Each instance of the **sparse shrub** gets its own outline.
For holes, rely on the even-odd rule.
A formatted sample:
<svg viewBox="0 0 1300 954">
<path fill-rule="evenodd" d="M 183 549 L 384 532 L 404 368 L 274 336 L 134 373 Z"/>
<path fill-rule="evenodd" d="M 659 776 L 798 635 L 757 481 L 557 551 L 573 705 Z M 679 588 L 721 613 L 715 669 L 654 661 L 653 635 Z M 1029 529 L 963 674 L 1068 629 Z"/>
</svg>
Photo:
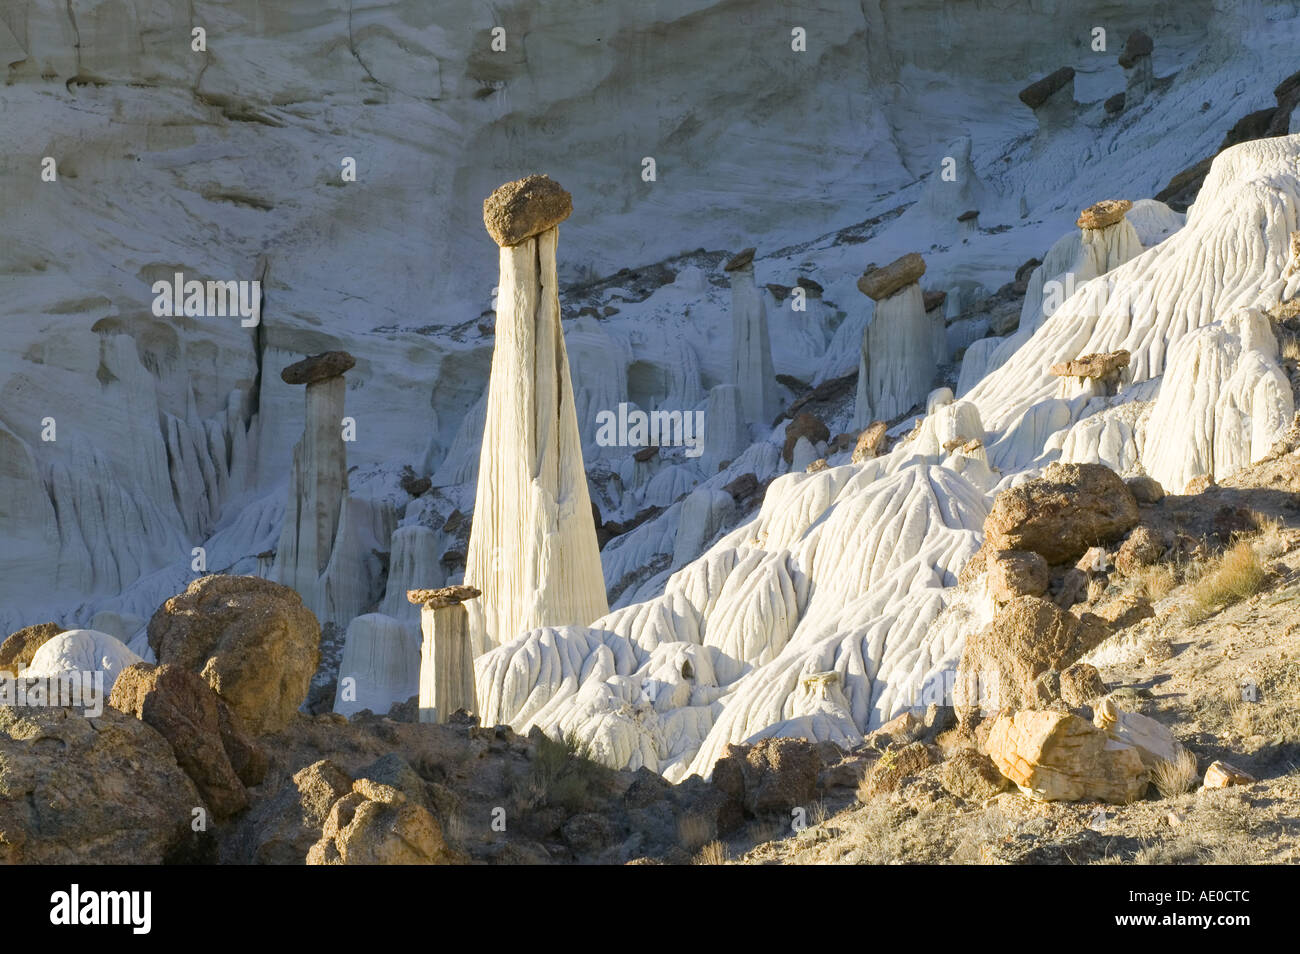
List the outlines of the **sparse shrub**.
<svg viewBox="0 0 1300 954">
<path fill-rule="evenodd" d="M 720 841 L 715 840 L 706 844 L 697 852 L 691 862 L 696 865 L 724 865 L 729 863 L 730 857 L 729 850 L 725 844 Z"/>
<path fill-rule="evenodd" d="M 694 813 L 689 813 L 679 818 L 677 824 L 679 845 L 687 852 L 696 852 L 708 845 L 716 834 L 716 825 L 712 824 L 707 817 Z"/>
<path fill-rule="evenodd" d="M 1154 603 L 1166 597 L 1178 584 L 1177 572 L 1173 566 L 1163 563 L 1142 567 L 1128 578 L 1129 589 L 1136 595 L 1144 597 Z"/>
<path fill-rule="evenodd" d="M 538 741 L 532 765 L 532 773 L 524 789 L 534 804 L 544 802 L 561 807 L 574 813 L 592 810 L 598 789 L 609 774 L 609 770 L 591 759 L 591 746 L 579 741 L 575 734 L 569 733 L 562 742 L 544 736 Z"/>
<path fill-rule="evenodd" d="M 1160 760 L 1152 771 L 1152 780 L 1163 798 L 1172 798 L 1191 791 L 1199 777 L 1196 756 L 1186 749 L 1182 749 L 1174 760 Z"/>
<path fill-rule="evenodd" d="M 1187 625 L 1194 625 L 1221 610 L 1253 595 L 1261 590 L 1269 574 L 1251 539 L 1240 539 L 1218 558 L 1209 562 L 1192 584 L 1188 603 L 1184 610 L 1184 619 Z"/>
</svg>

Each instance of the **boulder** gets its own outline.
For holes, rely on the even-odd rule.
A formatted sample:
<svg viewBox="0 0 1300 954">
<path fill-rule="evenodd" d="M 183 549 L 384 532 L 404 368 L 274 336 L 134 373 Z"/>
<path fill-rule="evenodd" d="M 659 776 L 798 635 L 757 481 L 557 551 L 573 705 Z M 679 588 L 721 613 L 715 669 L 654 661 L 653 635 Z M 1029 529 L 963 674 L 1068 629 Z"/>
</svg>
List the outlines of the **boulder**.
<svg viewBox="0 0 1300 954">
<path fill-rule="evenodd" d="M 794 448 L 800 438 L 806 438 L 811 445 L 830 439 L 830 432 L 826 425 L 814 415 L 802 411 L 787 425 L 782 453 L 783 458 L 789 463 L 793 460 Z"/>
<path fill-rule="evenodd" d="M 883 267 L 870 270 L 858 279 L 858 288 L 864 294 L 878 302 L 888 298 L 909 285 L 916 282 L 924 275 L 926 268 L 924 261 L 920 254 L 911 252 Z"/>
<path fill-rule="evenodd" d="M 174 665 L 157 666 L 141 662 L 126 668 L 117 679 L 109 699 L 109 706 L 134 716 L 157 731 L 171 746 L 177 762 L 192 780 L 216 819 L 226 819 L 247 807 L 248 797 L 244 784 L 260 784 L 267 768 L 266 756 L 245 734 L 237 716 L 197 674 Z M 244 773 L 237 772 L 233 761 L 239 761 Z"/>
<path fill-rule="evenodd" d="M 1109 199 L 1100 201 L 1082 211 L 1076 223 L 1082 229 L 1102 229 L 1118 223 L 1133 206 L 1132 200 L 1123 199 L 1119 200 Z"/>
<path fill-rule="evenodd" d="M 461 584 L 444 587 L 431 589 L 415 589 L 407 591 L 407 598 L 410 603 L 421 605 L 431 609 L 437 609 L 460 604 L 481 596 L 481 591 L 475 587 Z"/>
<path fill-rule="evenodd" d="M 1138 59 L 1145 56 L 1149 56 L 1153 53 L 1154 45 L 1150 36 L 1141 30 L 1131 32 L 1127 39 L 1123 50 L 1118 60 L 1119 65 L 1125 69 L 1129 69 L 1136 65 Z"/>
<path fill-rule="evenodd" d="M 1060 697 L 1068 706 L 1077 707 L 1085 705 L 1092 700 L 1105 694 L 1106 688 L 1099 671 L 1094 665 L 1077 661 L 1060 672 L 1059 689 Z"/>
<path fill-rule="evenodd" d="M 323 827 L 320 840 L 309 850 L 306 861 L 310 865 L 422 865 L 451 863 L 452 859 L 437 821 L 426 808 L 410 800 L 405 793 L 392 786 L 365 779 L 356 779 L 352 791 L 333 803 Z"/>
<path fill-rule="evenodd" d="M 1133 529 L 1118 550 L 1115 557 L 1115 567 L 1121 575 L 1129 576 L 1148 566 L 1158 563 L 1168 550 L 1168 544 L 1164 536 L 1147 525 L 1139 525 Z"/>
<path fill-rule="evenodd" d="M 995 603 L 1002 604 L 1023 596 L 1041 596 L 1047 592 L 1049 581 L 1049 569 L 1046 559 L 1034 551 L 997 550 L 987 556 L 986 563 L 988 571 L 987 588 Z"/>
<path fill-rule="evenodd" d="M 1000 715 L 991 727 L 985 746 L 986 752 L 1002 774 L 1032 798 L 1047 801 L 1100 801 L 1117 804 L 1128 804 L 1143 796 L 1151 780 L 1137 748 L 1109 739 L 1104 732 L 1078 716 L 1054 711 L 1024 710 Z"/>
<path fill-rule="evenodd" d="M 1123 111 L 1126 100 L 1126 94 L 1122 91 L 1107 98 L 1103 104 L 1104 109 L 1107 114 L 1117 114 Z"/>
<path fill-rule="evenodd" d="M 1203 784 L 1206 789 L 1222 788 L 1237 785 L 1249 785 L 1257 781 L 1255 777 L 1222 760 L 1216 760 L 1206 770 Z"/>
<path fill-rule="evenodd" d="M 1022 89 L 1018 96 L 1021 102 L 1033 109 L 1037 109 L 1045 103 L 1051 95 L 1073 81 L 1075 73 L 1072 67 L 1063 67 Z"/>
<path fill-rule="evenodd" d="M 1050 367 L 1050 372 L 1057 377 L 1072 377 L 1099 380 L 1110 378 L 1129 365 L 1131 355 L 1126 349 L 1112 352 L 1088 354 L 1073 360 L 1055 364 Z"/>
<path fill-rule="evenodd" d="M 193 809 L 203 804 L 192 782 L 178 765 L 166 740 L 151 727 L 110 707 L 91 720 L 68 708 L 0 707 L 0 858 L 0 863 L 76 865 L 95 864 L 159 864 L 178 859 L 195 840 L 190 828 Z"/>
<path fill-rule="evenodd" d="M 259 577 L 212 575 L 193 581 L 184 592 L 167 600 L 155 613 L 148 625 L 148 640 L 160 664 L 174 664 L 199 674 L 233 709 L 250 732 L 260 735 L 285 727 L 305 699 L 319 662 L 320 625 L 295 591 Z"/>
<path fill-rule="evenodd" d="M 1148 505 L 1157 503 L 1165 497 L 1165 491 L 1158 481 L 1146 475 L 1139 475 L 1125 480 L 1126 484 L 1139 504 L 1144 504 Z"/>
<path fill-rule="evenodd" d="M 347 352 L 339 350 L 326 352 L 308 357 L 288 366 L 281 371 L 281 378 L 287 385 L 308 385 L 342 375 L 355 366 L 355 358 Z"/>
<path fill-rule="evenodd" d="M 1003 491 L 996 498 L 984 525 L 986 541 L 996 549 L 1031 550 L 1043 555 L 1051 565 L 1062 564 L 1076 559 L 1091 547 L 1116 540 L 1135 525 L 1139 518 L 1137 503 L 1129 489 L 1113 470 L 1101 464 L 1072 464 L 1052 463 L 1040 477 Z"/>
<path fill-rule="evenodd" d="M 929 312 L 944 305 L 947 298 L 947 293 L 943 291 L 923 291 L 923 303 L 925 311 Z"/>
<path fill-rule="evenodd" d="M 1162 762 L 1176 763 L 1185 750 L 1167 727 L 1152 718 L 1136 713 L 1123 711 L 1113 698 L 1108 697 L 1100 702 L 1095 711 L 1093 721 L 1095 726 L 1105 732 L 1109 738 L 1136 748 L 1147 769 L 1153 769 Z"/>
<path fill-rule="evenodd" d="M 978 706 L 986 711 L 1032 704 L 1038 700 L 1037 680 L 1045 671 L 1065 669 L 1105 636 L 1073 615 L 1038 597 L 1022 596 L 1012 600 L 1003 607 L 988 626 L 968 637 L 958 665 L 954 697 L 960 710 L 967 712 Z"/>
<path fill-rule="evenodd" d="M 7 672 L 16 676 L 19 670 L 30 665 L 31 661 L 37 650 L 49 640 L 63 632 L 64 628 L 57 623 L 47 622 L 23 628 L 10 635 L 0 646 L 0 672 Z"/>
<path fill-rule="evenodd" d="M 862 463 L 878 456 L 883 446 L 886 437 L 887 425 L 885 421 L 875 421 L 861 431 L 857 438 L 851 458 L 852 463 Z"/>
<path fill-rule="evenodd" d="M 918 741 L 903 745 L 890 747 L 868 770 L 859 789 L 859 797 L 870 797 L 896 791 L 904 779 L 916 775 L 936 762 L 935 756 L 925 743 Z"/>
<path fill-rule="evenodd" d="M 301 769 L 269 796 L 262 799 L 234 822 L 237 830 L 225 840 L 226 850 L 221 859 L 223 863 L 254 864 L 303 865 L 310 849 L 319 840 L 332 806 L 351 791 L 354 779 L 331 761 L 322 759 Z"/>
<path fill-rule="evenodd" d="M 711 783 L 725 798 L 730 808 L 718 822 L 728 831 L 743 818 L 772 813 L 788 816 L 792 808 L 809 804 L 815 796 L 818 774 L 825 764 L 816 744 L 805 739 L 785 738 L 764 738 L 752 744 L 729 744 L 725 755 L 714 764 Z"/>
<path fill-rule="evenodd" d="M 738 270 L 750 265 L 754 258 L 756 251 L 756 247 L 748 247 L 730 258 L 724 265 L 724 270 L 729 272 Z"/>
<path fill-rule="evenodd" d="M 1009 783 L 988 756 L 971 747 L 965 747 L 955 751 L 942 763 L 939 775 L 940 782 L 944 789 L 953 795 L 971 802 L 981 802 L 1005 790 Z"/>
<path fill-rule="evenodd" d="M 499 186 L 483 203 L 483 217 L 485 228 L 496 243 L 501 247 L 515 246 L 534 236 L 541 234 L 568 218 L 573 208 L 571 194 L 546 175 L 531 175 Z"/>
</svg>

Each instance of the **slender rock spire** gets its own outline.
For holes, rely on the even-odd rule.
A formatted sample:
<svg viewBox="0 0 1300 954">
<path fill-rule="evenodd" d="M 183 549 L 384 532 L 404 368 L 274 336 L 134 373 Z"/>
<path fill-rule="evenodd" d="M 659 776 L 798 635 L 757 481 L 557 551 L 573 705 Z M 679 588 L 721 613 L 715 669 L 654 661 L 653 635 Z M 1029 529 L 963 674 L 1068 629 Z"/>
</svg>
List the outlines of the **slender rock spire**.
<svg viewBox="0 0 1300 954">
<path fill-rule="evenodd" d="M 729 277 L 732 295 L 732 317 L 733 335 L 731 367 L 733 382 L 740 390 L 742 407 L 746 423 L 765 431 L 771 427 L 773 419 L 779 412 L 766 311 L 756 285 L 753 267 L 755 248 L 744 249 L 723 266 Z"/>
<path fill-rule="evenodd" d="M 484 203 L 484 225 L 500 247 L 500 270 L 495 342 L 465 582 L 484 594 L 468 606 L 471 639 L 475 655 L 540 626 L 589 623 L 609 612 L 586 478 L 568 361 L 561 326 L 556 274 L 557 226 L 572 210 L 571 196 L 549 177 L 536 175 L 500 186 Z"/>
<path fill-rule="evenodd" d="M 321 611 L 318 581 L 328 565 L 339 525 L 342 503 L 348 494 L 346 451 L 341 429 L 346 385 L 343 376 L 356 362 L 348 352 L 334 351 L 308 357 L 283 369 L 281 379 L 290 385 L 305 385 L 305 419 L 303 436 L 294 449 L 287 505 L 279 546 L 276 552 L 275 579 L 299 593 L 306 605 L 319 615 Z"/>
</svg>

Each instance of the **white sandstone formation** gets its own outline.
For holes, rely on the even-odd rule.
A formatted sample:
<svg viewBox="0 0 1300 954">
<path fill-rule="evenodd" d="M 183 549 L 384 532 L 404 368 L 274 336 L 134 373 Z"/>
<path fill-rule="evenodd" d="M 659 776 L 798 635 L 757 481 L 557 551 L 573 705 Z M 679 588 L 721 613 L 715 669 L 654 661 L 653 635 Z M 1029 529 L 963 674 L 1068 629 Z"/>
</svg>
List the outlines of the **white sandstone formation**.
<svg viewBox="0 0 1300 954">
<path fill-rule="evenodd" d="M 736 501 L 725 491 L 702 487 L 689 494 L 682 502 L 671 567 L 675 570 L 686 564 L 703 552 L 706 543 L 733 519 Z"/>
<path fill-rule="evenodd" d="M 545 627 L 524 634 L 475 661 L 484 722 L 507 721 L 523 732 L 535 725 L 554 736 L 573 732 L 610 765 L 653 768 L 674 780 L 695 772 L 707 775 L 728 744 L 778 732 L 836 739 L 867 731 L 903 710 L 942 700 L 967 634 L 985 624 L 991 611 L 980 587 L 956 587 L 956 573 L 980 543 L 984 518 L 997 487 L 1025 479 L 1064 448 L 1076 459 L 1108 456 L 1175 486 L 1187 474 L 1160 475 L 1171 459 L 1160 439 L 1153 402 L 1182 409 L 1190 432 L 1168 439 L 1171 448 L 1207 434 L 1205 466 L 1238 467 L 1267 442 L 1289 408 L 1258 308 L 1285 294 L 1290 233 L 1300 217 L 1300 136 L 1246 143 L 1221 153 L 1183 230 L 1083 285 L 1030 333 L 1003 364 L 956 402 L 946 388 L 931 395 L 919 430 L 882 457 L 808 473 L 789 473 L 771 482 L 757 517 L 722 536 L 706 553 L 590 626 Z M 1132 379 L 1118 395 L 1060 399 L 1051 364 L 1128 350 Z M 1212 349 L 1220 357 L 1196 372 Z"/>
<path fill-rule="evenodd" d="M 705 414 L 704 449 L 700 459 L 700 465 L 706 477 L 716 474 L 723 463 L 736 460 L 750 444 L 740 389 L 734 384 L 722 384 L 714 387 L 709 392 Z"/>
<path fill-rule="evenodd" d="M 103 673 L 103 690 L 107 699 L 118 674 L 125 668 L 143 660 L 118 639 L 106 633 L 88 629 L 68 630 L 53 637 L 38 648 L 24 675 L 31 677 L 41 677 L 53 680 L 62 679 L 76 673 Z"/>
<path fill-rule="evenodd" d="M 560 317 L 556 272 L 557 225 L 572 212 L 570 195 L 545 176 L 534 176 L 504 185 L 484 201 L 484 222 L 500 249 L 500 275 L 495 340 L 465 581 L 486 597 L 469 604 L 470 632 L 476 654 L 539 626 L 590 622 L 608 610 Z"/>
<path fill-rule="evenodd" d="M 383 614 L 373 613 L 356 617 L 348 625 L 342 657 L 340 662 L 333 711 L 349 717 L 365 708 L 379 715 L 386 715 L 394 704 L 405 702 L 418 693 L 420 682 L 420 640 L 409 625 Z"/>
<path fill-rule="evenodd" d="M 356 363 L 347 352 L 328 352 L 306 358 L 282 370 L 281 377 L 286 384 L 305 385 L 305 409 L 303 435 L 294 449 L 287 504 L 274 568 L 275 580 L 295 590 L 318 616 L 322 615 L 323 603 L 320 582 L 330 560 L 348 492 L 346 446 L 343 437 L 345 382 L 343 374 Z"/>
<path fill-rule="evenodd" d="M 919 254 L 910 253 L 887 266 L 870 272 L 859 279 L 859 289 L 876 302 L 874 315 L 862 341 L 853 425 L 860 430 L 876 419 L 890 420 L 902 414 L 922 400 L 929 391 L 936 375 L 936 323 L 925 312 L 922 293 L 918 280 L 926 268 Z"/>
<path fill-rule="evenodd" d="M 746 423 L 760 432 L 768 428 L 779 411 L 766 308 L 756 285 L 753 267 L 754 248 L 748 248 L 731 258 L 724 267 L 730 281 L 732 322 L 731 383 L 739 389 Z"/>
<path fill-rule="evenodd" d="M 399 527 L 392 533 L 387 585 L 379 611 L 388 616 L 411 622 L 418 622 L 420 610 L 406 599 L 408 591 L 428 586 L 439 587 L 445 583 L 445 570 L 441 566 L 438 533 L 418 523 Z"/>
<path fill-rule="evenodd" d="M 481 594 L 471 586 L 461 585 L 436 589 L 411 590 L 407 595 L 410 602 L 421 606 L 421 623 L 422 637 L 419 668 L 419 722 L 445 723 L 459 709 L 477 715 L 479 711 L 475 686 L 473 657 L 468 614 L 464 605 Z"/>
<path fill-rule="evenodd" d="M 1254 307 L 1231 311 L 1224 319 L 1184 337 L 1172 350 L 1159 394 L 1148 421 L 1141 457 L 1148 474 L 1175 493 L 1183 490 L 1194 478 L 1208 476 L 1216 480 L 1266 456 L 1294 416 L 1295 408 L 1290 381 L 1278 362 L 1278 345 L 1266 316 Z"/>
</svg>

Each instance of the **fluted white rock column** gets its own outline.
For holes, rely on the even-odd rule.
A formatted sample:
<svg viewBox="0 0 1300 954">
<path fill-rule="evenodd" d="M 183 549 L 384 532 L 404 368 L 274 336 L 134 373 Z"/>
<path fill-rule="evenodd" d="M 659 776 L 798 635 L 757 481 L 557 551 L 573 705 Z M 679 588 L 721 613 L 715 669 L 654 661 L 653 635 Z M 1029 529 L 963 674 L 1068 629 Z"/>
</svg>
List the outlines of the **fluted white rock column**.
<svg viewBox="0 0 1300 954">
<path fill-rule="evenodd" d="M 422 642 L 419 675 L 419 721 L 444 723 L 459 709 L 478 715 L 468 612 L 464 604 L 481 595 L 476 588 L 461 585 L 437 589 L 413 590 L 408 593 L 409 602 L 421 605 Z"/>
<path fill-rule="evenodd" d="M 352 356 L 339 350 L 312 356 L 285 368 L 280 375 L 285 384 L 306 385 L 304 433 L 294 450 L 286 510 L 275 564 L 274 579 L 294 589 L 314 612 L 320 613 L 318 580 L 328 565 L 338 528 L 342 503 L 348 493 L 346 450 L 341 431 L 346 386 L 343 374 L 356 364 Z"/>
<path fill-rule="evenodd" d="M 484 203 L 484 224 L 500 248 L 500 271 L 495 342 L 465 582 L 485 594 L 469 606 L 469 627 L 476 655 L 539 626 L 588 623 L 609 612 L 582 453 L 569 367 L 561 328 L 556 273 L 557 225 L 572 212 L 571 195 L 546 176 L 532 176 L 500 187 Z"/>
<path fill-rule="evenodd" d="M 876 301 L 875 314 L 863 337 L 853 425 L 861 430 L 877 419 L 889 422 L 926 398 L 936 373 L 935 324 L 926 314 L 918 280 L 926 269 L 920 254 L 910 253 L 883 268 L 873 270 L 858 280 L 859 290 Z"/>
<path fill-rule="evenodd" d="M 768 430 L 779 411 L 766 310 L 756 284 L 753 268 L 754 248 L 748 248 L 730 259 L 724 267 L 729 277 L 732 296 L 732 356 L 731 367 L 733 383 L 740 389 L 742 407 L 747 424 L 754 425 L 761 431 Z"/>
<path fill-rule="evenodd" d="M 705 415 L 704 451 L 701 457 L 701 466 L 706 477 L 718 473 L 721 463 L 734 461 L 749 445 L 740 390 L 735 385 L 724 384 L 713 387 L 709 392 Z"/>
</svg>

